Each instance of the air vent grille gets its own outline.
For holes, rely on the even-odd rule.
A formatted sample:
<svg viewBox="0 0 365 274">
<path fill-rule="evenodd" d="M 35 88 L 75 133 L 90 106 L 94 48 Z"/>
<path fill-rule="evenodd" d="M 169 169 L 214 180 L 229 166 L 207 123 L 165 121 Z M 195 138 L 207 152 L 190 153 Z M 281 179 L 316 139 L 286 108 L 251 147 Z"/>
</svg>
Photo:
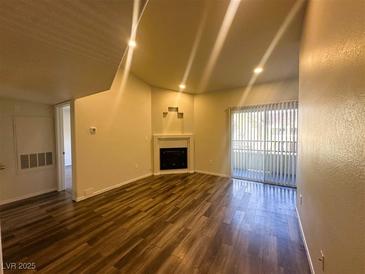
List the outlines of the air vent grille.
<svg viewBox="0 0 365 274">
<path fill-rule="evenodd" d="M 21 154 L 20 157 L 20 169 L 31 169 L 53 165 L 53 152 L 37 152 L 39 153 Z"/>
<path fill-rule="evenodd" d="M 53 163 L 52 152 L 46 152 L 46 165 L 52 165 Z"/>
<path fill-rule="evenodd" d="M 37 154 L 30 154 L 29 156 L 30 164 L 30 168 L 34 168 L 38 166 L 37 158 Z"/>
<path fill-rule="evenodd" d="M 21 169 L 25 169 L 29 168 L 29 155 L 20 155 L 20 157 Z"/>
<path fill-rule="evenodd" d="M 38 153 L 38 166 L 44 166 L 46 165 L 45 154 L 46 153 Z"/>
</svg>

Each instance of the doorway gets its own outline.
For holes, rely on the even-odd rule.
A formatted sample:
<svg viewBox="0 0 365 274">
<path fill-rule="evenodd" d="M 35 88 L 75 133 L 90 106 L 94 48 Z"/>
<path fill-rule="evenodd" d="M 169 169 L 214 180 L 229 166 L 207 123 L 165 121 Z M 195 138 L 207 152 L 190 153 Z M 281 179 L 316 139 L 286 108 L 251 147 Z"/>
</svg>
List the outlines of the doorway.
<svg viewBox="0 0 365 274">
<path fill-rule="evenodd" d="M 231 114 L 231 169 L 232 177 L 248 180 L 287 186 L 296 187 L 297 138 L 298 102 L 285 102 L 273 104 L 245 107 L 232 109 Z"/>
<path fill-rule="evenodd" d="M 64 190 L 72 195 L 74 194 L 72 164 L 72 129 L 71 125 L 72 115 L 71 116 L 72 111 L 70 102 L 65 104 L 57 105 L 56 108 L 56 121 L 57 129 L 56 127 L 57 141 L 58 169 L 58 190 L 62 191 Z"/>
<path fill-rule="evenodd" d="M 0 205 L 4 198 L 4 194 L 6 191 L 6 186 L 5 182 L 10 182 L 11 180 L 10 176 L 12 160 L 11 155 L 13 155 L 12 138 L 13 138 L 12 134 L 13 130 L 12 117 L 4 115 L 0 112 L 0 183 Z"/>
</svg>

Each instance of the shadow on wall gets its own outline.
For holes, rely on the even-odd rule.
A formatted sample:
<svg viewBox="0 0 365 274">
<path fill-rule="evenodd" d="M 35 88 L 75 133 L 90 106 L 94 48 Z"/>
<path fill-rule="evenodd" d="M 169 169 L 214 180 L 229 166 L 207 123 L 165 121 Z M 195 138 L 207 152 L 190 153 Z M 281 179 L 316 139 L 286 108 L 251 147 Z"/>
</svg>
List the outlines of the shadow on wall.
<svg viewBox="0 0 365 274">
<path fill-rule="evenodd" d="M 189 94 L 173 91 L 154 88 L 152 90 L 152 133 L 159 134 L 172 134 L 193 133 L 194 129 L 193 121 L 194 117 L 194 96 Z M 174 110 L 168 109 L 172 107 L 178 107 L 178 113 Z M 183 117 L 179 117 L 179 113 L 183 113 Z M 163 113 L 167 112 L 167 114 Z"/>
</svg>

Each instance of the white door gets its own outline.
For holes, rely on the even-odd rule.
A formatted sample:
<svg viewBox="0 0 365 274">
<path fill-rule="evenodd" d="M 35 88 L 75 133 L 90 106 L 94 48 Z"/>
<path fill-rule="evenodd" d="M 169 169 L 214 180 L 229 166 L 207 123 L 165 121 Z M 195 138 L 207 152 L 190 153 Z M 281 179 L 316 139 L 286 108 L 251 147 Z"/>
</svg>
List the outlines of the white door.
<svg viewBox="0 0 365 274">
<path fill-rule="evenodd" d="M 72 173 L 72 160 L 71 127 L 71 108 L 69 103 L 64 103 L 55 107 L 56 121 L 56 139 L 57 147 L 58 187 L 59 191 L 65 190 L 73 194 Z"/>
<path fill-rule="evenodd" d="M 5 116 L 0 113 L 0 204 L 4 201 L 4 197 L 6 197 L 7 190 L 7 186 L 8 186 L 11 179 L 10 175 L 12 171 L 11 167 L 13 162 L 12 159 L 13 155 L 12 154 L 14 148 L 13 145 L 13 125 L 11 116 Z M 0 228 L 0 274 L 3 273 L 2 266 L 3 263 L 2 258 L 1 232 L 1 226 Z"/>
<path fill-rule="evenodd" d="M 10 134 L 12 134 L 12 122 L 10 117 L 6 118 L 4 117 L 0 114 L 0 203 L 3 199 L 2 194 L 4 193 L 5 189 L 5 184 L 9 179 L 9 170 L 6 168 L 10 165 L 9 156 L 8 154 L 7 156 L 7 150 L 6 146 L 10 146 L 13 144 L 8 144 L 9 137 L 11 138 Z M 2 258 L 1 231 L 1 226 L 0 228 L 0 274 L 3 273 L 2 267 L 3 263 Z"/>
<path fill-rule="evenodd" d="M 13 144 L 13 125 L 11 116 L 0 115 L 0 204 L 6 196 L 7 191 L 7 187 L 9 184 L 11 178 L 11 174 L 14 165 L 13 158 L 14 149 Z"/>
</svg>

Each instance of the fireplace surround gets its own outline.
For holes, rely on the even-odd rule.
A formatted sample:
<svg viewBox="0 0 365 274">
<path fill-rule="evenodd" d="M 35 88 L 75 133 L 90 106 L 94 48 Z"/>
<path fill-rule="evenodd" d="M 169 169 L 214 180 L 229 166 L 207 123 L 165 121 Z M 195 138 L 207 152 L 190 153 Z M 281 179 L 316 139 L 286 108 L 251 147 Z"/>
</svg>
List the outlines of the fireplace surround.
<svg viewBox="0 0 365 274">
<path fill-rule="evenodd" d="M 153 152 L 153 171 L 154 175 L 174 173 L 194 173 L 194 141 L 193 134 L 153 134 L 153 144 L 154 148 Z M 161 153 L 164 152 L 164 156 L 170 158 L 169 161 L 161 161 Z M 185 157 L 186 161 L 180 161 Z"/>
</svg>

